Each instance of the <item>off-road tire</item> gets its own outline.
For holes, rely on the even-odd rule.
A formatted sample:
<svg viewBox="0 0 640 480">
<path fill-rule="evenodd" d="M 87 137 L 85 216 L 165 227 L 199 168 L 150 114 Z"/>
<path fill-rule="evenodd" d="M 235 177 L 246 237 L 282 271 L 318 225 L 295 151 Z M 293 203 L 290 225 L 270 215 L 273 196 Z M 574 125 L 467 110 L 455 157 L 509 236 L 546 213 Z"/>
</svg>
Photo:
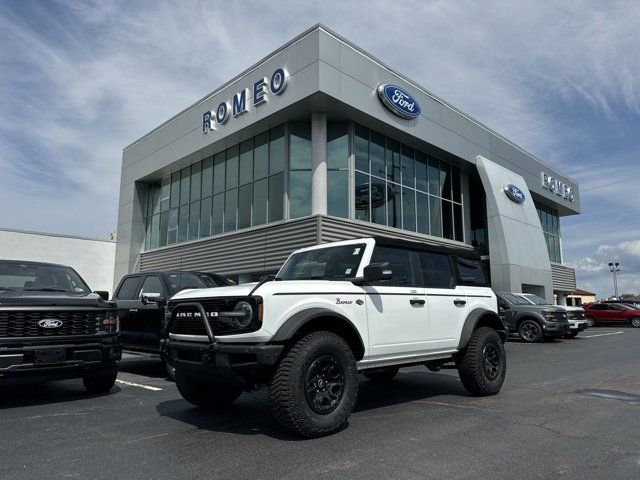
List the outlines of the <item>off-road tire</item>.
<svg viewBox="0 0 640 480">
<path fill-rule="evenodd" d="M 352 351 L 347 343 L 338 335 L 324 331 L 316 331 L 298 340 L 276 366 L 270 384 L 270 397 L 275 418 L 286 430 L 305 437 L 319 437 L 334 433 L 345 427 L 356 401 L 358 387 L 356 362 Z M 339 397 L 335 399 L 336 405 L 332 411 L 324 414 L 316 412 L 308 398 L 307 389 L 310 381 L 308 375 L 312 375 L 315 362 L 327 358 L 341 369 L 343 384 Z"/>
<path fill-rule="evenodd" d="M 223 408 L 228 406 L 239 397 L 242 391 L 238 388 L 213 384 L 195 378 L 188 375 L 183 372 L 176 370 L 175 380 L 178 390 L 185 400 L 196 406 L 209 409 Z"/>
<path fill-rule="evenodd" d="M 586 317 L 586 320 L 588 324 L 588 328 L 592 328 L 597 327 L 597 323 L 594 317 Z"/>
<path fill-rule="evenodd" d="M 564 335 L 563 337 L 566 339 L 571 339 L 576 337 L 579 333 L 578 331 L 574 331 Z"/>
<path fill-rule="evenodd" d="M 532 319 L 524 319 L 518 326 L 518 331 L 520 338 L 524 341 L 528 343 L 537 343 L 543 341 L 543 333 L 542 328 L 539 323 Z M 535 333 L 529 333 L 530 331 L 533 332 L 535 329 Z"/>
<path fill-rule="evenodd" d="M 368 379 L 374 382 L 381 383 L 388 383 L 392 381 L 399 372 L 399 367 L 389 367 L 384 369 L 367 372 L 364 372 L 364 376 Z"/>
<path fill-rule="evenodd" d="M 640 328 L 640 317 L 639 317 L 635 316 L 637 317 L 632 317 L 630 320 L 630 325 L 635 328 Z"/>
<path fill-rule="evenodd" d="M 504 382 L 506 371 L 506 357 L 503 343 L 497 331 L 488 327 L 481 327 L 474 331 L 468 344 L 456 357 L 456 364 L 462 384 L 472 395 L 481 396 L 495 395 L 499 392 Z M 487 374 L 486 353 L 495 351 L 497 355 L 497 364 L 489 363 L 497 369 L 495 377 Z"/>
<path fill-rule="evenodd" d="M 117 377 L 117 373 L 113 373 L 105 376 L 93 377 L 83 377 L 83 383 L 85 388 L 89 393 L 93 394 L 108 393 L 114 385 Z"/>
</svg>

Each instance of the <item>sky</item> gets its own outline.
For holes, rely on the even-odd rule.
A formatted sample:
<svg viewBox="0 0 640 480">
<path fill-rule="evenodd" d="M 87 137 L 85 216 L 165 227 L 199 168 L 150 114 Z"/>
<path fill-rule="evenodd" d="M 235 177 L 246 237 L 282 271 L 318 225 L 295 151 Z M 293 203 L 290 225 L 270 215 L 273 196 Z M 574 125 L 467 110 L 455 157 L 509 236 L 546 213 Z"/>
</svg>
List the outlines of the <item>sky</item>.
<svg viewBox="0 0 640 480">
<path fill-rule="evenodd" d="M 564 262 L 576 268 L 578 287 L 609 297 L 613 290 L 608 261 L 621 263 L 620 292 L 640 294 L 640 28 L 640 4 L 636 1 L 413 1 L 232 2 L 216 1 L 73 1 L 3 0 L 0 7 L 0 227 L 107 238 L 116 225 L 121 160 L 124 147 L 319 21 L 412 79 L 575 179 L 580 185 L 582 214 L 561 219 Z"/>
</svg>

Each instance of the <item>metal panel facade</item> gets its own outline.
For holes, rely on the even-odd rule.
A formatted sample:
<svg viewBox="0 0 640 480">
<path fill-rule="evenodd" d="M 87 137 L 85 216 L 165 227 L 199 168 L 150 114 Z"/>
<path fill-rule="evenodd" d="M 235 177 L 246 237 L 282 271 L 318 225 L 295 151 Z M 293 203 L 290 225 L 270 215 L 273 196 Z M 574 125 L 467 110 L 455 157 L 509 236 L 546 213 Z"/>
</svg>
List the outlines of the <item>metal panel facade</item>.
<svg viewBox="0 0 640 480">
<path fill-rule="evenodd" d="M 575 269 L 559 264 L 551 263 L 553 286 L 554 290 L 568 292 L 572 292 L 576 290 L 576 280 Z"/>
</svg>

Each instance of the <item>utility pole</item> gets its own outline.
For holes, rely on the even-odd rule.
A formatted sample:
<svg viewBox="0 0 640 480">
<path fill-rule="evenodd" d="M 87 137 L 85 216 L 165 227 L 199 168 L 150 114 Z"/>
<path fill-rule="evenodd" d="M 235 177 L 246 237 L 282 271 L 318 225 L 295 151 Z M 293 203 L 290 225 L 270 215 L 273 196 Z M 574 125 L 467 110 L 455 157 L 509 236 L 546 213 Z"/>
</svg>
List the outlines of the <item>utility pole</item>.
<svg viewBox="0 0 640 480">
<path fill-rule="evenodd" d="M 613 275 L 614 293 L 616 299 L 618 299 L 618 289 L 617 274 L 620 270 L 618 262 L 611 262 L 608 264 Z"/>
</svg>

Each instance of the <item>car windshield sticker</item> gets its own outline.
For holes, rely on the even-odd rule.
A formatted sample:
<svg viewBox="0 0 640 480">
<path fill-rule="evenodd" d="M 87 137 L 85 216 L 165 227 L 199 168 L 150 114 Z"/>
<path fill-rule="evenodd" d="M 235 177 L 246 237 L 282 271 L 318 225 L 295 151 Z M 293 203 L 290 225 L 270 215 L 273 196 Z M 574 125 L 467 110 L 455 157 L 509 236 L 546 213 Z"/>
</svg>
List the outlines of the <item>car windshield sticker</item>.
<svg viewBox="0 0 640 480">
<path fill-rule="evenodd" d="M 345 271 L 345 275 L 347 275 L 351 274 L 352 269 L 351 268 L 347 268 Z"/>
<path fill-rule="evenodd" d="M 358 255 L 360 252 L 360 247 L 358 247 L 354 249 L 353 255 Z"/>
</svg>

